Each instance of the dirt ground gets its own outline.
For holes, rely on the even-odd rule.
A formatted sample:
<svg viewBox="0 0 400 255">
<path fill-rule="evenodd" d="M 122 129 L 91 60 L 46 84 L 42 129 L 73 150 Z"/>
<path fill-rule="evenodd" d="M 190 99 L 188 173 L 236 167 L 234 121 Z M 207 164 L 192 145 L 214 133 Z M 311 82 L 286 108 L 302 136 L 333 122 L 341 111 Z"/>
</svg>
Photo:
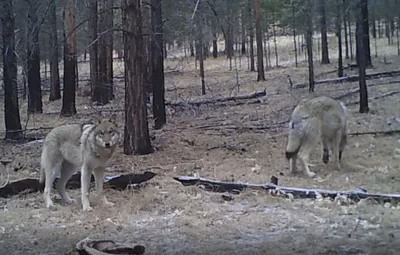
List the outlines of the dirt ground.
<svg viewBox="0 0 400 255">
<path fill-rule="evenodd" d="M 197 108 L 167 108 L 168 124 L 161 130 L 153 131 L 150 117 L 150 132 L 155 138 L 152 142 L 156 152 L 145 156 L 123 156 L 121 146 L 108 169 L 109 173 L 154 171 L 157 175 L 140 189 L 122 191 L 106 190 L 107 199 L 117 204 L 111 208 L 97 204 L 95 193 L 91 196 L 94 212 L 81 212 L 80 190 L 69 190 L 70 195 L 79 202 L 74 205 L 57 204 L 57 210 L 46 211 L 41 193 L 24 194 L 0 200 L 0 249 L 2 254 L 75 254 L 75 243 L 86 237 L 112 239 L 119 242 L 138 243 L 146 246 L 146 254 L 399 254 L 400 206 L 388 204 L 384 205 L 369 201 L 348 205 L 341 205 L 334 201 L 305 199 L 295 200 L 273 197 L 264 192 L 249 190 L 234 196 L 232 201 L 225 201 L 220 194 L 207 192 L 198 187 L 185 187 L 171 178 L 178 175 L 198 175 L 209 179 L 232 180 L 259 184 L 269 182 L 271 175 L 277 176 L 281 185 L 288 186 L 345 190 L 360 187 L 372 192 L 385 193 L 400 193 L 400 135 L 380 136 L 369 135 L 351 136 L 343 157 L 345 168 L 338 172 L 332 164 L 325 165 L 320 161 L 319 149 L 315 150 L 310 162 L 318 177 L 310 179 L 300 174 L 291 176 L 288 171 L 288 163 L 284 157 L 286 141 L 286 124 L 270 129 L 260 128 L 289 120 L 292 109 L 300 99 L 321 95 L 337 96 L 346 94 L 358 87 L 358 83 L 316 85 L 315 94 L 309 94 L 307 88 L 289 90 L 288 74 L 294 83 L 306 82 L 307 69 L 304 61 L 297 67 L 278 67 L 266 71 L 266 82 L 256 82 L 256 73 L 247 72 L 247 58 L 241 58 L 241 68 L 229 70 L 229 60 L 206 60 L 207 96 L 200 96 L 201 88 L 193 60 L 176 58 L 166 62 L 166 96 L 168 101 L 189 100 L 205 97 L 215 98 L 221 95 L 245 94 L 266 89 L 268 95 L 257 102 L 239 105 L 235 102 L 208 105 Z M 350 132 L 400 129 L 400 94 L 374 99 L 374 97 L 400 89 L 396 77 L 368 80 L 371 112 L 367 115 L 358 113 L 357 93 L 343 98 L 351 113 Z M 21 117 L 26 128 L 53 127 L 62 123 L 78 122 L 90 118 L 99 107 L 91 106 L 88 98 L 77 97 L 78 116 L 71 118 L 60 118 L 61 101 L 48 103 L 48 94 L 44 94 L 44 114 L 26 117 L 26 101 L 21 101 Z M 10 144 L 1 141 L 0 158 L 13 160 L 8 166 L 11 179 L 26 177 L 38 177 L 41 143 Z M 377 58 L 373 58 L 374 68 L 367 73 L 398 69 L 400 57 L 383 53 Z M 117 99 L 104 108 L 117 112 L 123 131 L 123 81 L 115 78 Z M 316 62 L 316 79 L 335 77 L 335 63 L 322 66 Z M 87 64 L 80 64 L 80 79 L 87 79 Z M 30 136 L 44 137 L 48 130 L 29 131 Z M 122 63 L 116 63 L 116 77 L 122 69 Z M 357 74 L 356 70 L 345 70 L 348 75 Z M 4 132 L 4 123 L 1 123 L 0 133 Z M 184 72 L 167 72 L 174 69 Z"/>
</svg>

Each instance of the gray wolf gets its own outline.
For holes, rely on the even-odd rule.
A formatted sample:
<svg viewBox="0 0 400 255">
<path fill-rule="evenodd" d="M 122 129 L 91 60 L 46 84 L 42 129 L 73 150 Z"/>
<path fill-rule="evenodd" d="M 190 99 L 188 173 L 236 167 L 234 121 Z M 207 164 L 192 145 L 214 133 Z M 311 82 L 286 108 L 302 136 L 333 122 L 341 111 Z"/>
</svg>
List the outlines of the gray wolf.
<svg viewBox="0 0 400 255">
<path fill-rule="evenodd" d="M 321 143 L 322 162 L 326 164 L 329 162 L 329 150 L 331 150 L 338 169 L 341 169 L 340 162 L 342 158 L 343 151 L 347 143 L 348 137 L 348 127 L 347 123 L 348 113 L 346 106 L 341 102 L 325 96 L 321 96 L 310 99 L 301 101 L 295 108 L 292 113 L 291 119 L 288 130 L 288 140 L 286 150 L 286 157 L 290 162 L 291 173 L 296 173 L 296 163 L 299 153 L 299 159 L 303 166 L 304 172 L 308 177 L 314 177 L 315 173 L 310 171 L 309 167 L 307 162 L 311 151 L 316 145 L 319 140 Z"/>
<path fill-rule="evenodd" d="M 96 190 L 104 205 L 114 205 L 107 200 L 103 192 L 103 182 L 105 166 L 106 166 L 115 152 L 120 138 L 120 134 L 116 122 L 116 114 L 114 114 L 108 119 L 96 119 L 95 124 L 68 124 L 59 126 L 52 129 L 47 135 L 43 144 L 41 157 L 40 182 L 44 187 L 43 197 L 47 208 L 52 207 L 51 191 L 56 175 L 60 173 L 60 178 L 56 184 L 56 188 L 63 201 L 69 204 L 75 202 L 67 194 L 65 188 L 67 182 L 76 171 L 81 167 L 81 178 L 82 206 L 84 211 L 92 211 L 89 200 L 89 192 L 91 175 L 94 174 Z"/>
</svg>

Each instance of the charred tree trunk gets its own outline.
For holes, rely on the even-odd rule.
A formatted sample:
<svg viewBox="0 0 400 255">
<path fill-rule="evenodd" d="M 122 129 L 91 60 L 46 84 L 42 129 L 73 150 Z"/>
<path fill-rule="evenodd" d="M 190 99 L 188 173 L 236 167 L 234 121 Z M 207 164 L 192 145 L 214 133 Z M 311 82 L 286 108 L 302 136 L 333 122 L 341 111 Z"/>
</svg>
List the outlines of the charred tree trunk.
<svg viewBox="0 0 400 255">
<path fill-rule="evenodd" d="M 63 98 L 61 114 L 59 115 L 66 117 L 72 116 L 77 113 L 75 104 L 76 90 L 76 79 L 75 75 L 76 61 L 76 41 L 75 22 L 76 0 L 65 0 L 64 11 L 64 42 L 65 40 L 64 49 L 64 66 L 63 89 Z"/>
<path fill-rule="evenodd" d="M 308 68 L 309 74 L 308 72 L 309 84 L 309 92 L 314 92 L 314 75 L 313 56 L 313 52 L 312 39 L 313 33 L 312 12 L 312 4 L 311 0 L 306 0 L 307 8 L 308 12 L 306 15 L 306 20 L 307 25 L 306 32 L 306 42 L 308 61 Z"/>
<path fill-rule="evenodd" d="M 296 21 L 295 10 L 294 1 L 292 0 L 291 3 L 292 12 L 293 26 L 293 42 L 294 46 L 295 62 L 295 66 L 298 67 L 298 56 L 297 52 L 296 31 Z"/>
<path fill-rule="evenodd" d="M 58 57 L 59 52 L 57 32 L 57 22 L 56 9 L 56 5 L 55 1 L 50 1 L 50 18 L 49 22 L 50 28 L 50 41 L 51 47 L 50 54 L 50 81 L 51 79 L 50 92 L 49 101 L 53 101 L 61 99 L 60 85 L 59 64 L 58 66 L 59 60 L 59 55 Z"/>
<path fill-rule="evenodd" d="M 254 0 L 255 20 L 256 34 L 257 54 L 257 73 L 258 71 L 257 81 L 265 81 L 264 65 L 263 60 L 263 49 L 262 38 L 261 19 L 260 0 Z"/>
<path fill-rule="evenodd" d="M 241 26 L 241 53 L 242 55 L 246 55 L 246 34 L 244 12 L 243 10 L 240 11 L 241 19 L 240 18 Z"/>
<path fill-rule="evenodd" d="M 30 113 L 43 113 L 42 104 L 41 79 L 40 72 L 40 61 L 39 38 L 39 27 L 37 14 L 38 4 L 36 1 L 28 1 L 28 28 L 30 32 L 27 42 L 27 53 L 28 61 L 27 59 L 28 71 L 28 111 Z"/>
<path fill-rule="evenodd" d="M 152 72 L 153 94 L 153 106 L 154 128 L 157 129 L 161 129 L 166 122 L 165 99 L 165 87 L 164 72 L 163 43 L 163 30 L 162 7 L 162 0 L 151 0 L 153 10 L 152 13 L 152 27 L 154 35 L 152 42 L 152 65 L 153 63 Z"/>
<path fill-rule="evenodd" d="M 365 43 L 366 41 L 363 37 L 365 33 L 363 25 L 365 16 L 364 11 L 362 7 L 365 3 L 363 3 L 367 0 L 359 0 L 359 2 L 356 11 L 357 24 L 356 29 L 356 35 L 357 33 L 356 39 L 358 58 L 359 76 L 360 98 L 360 104 L 359 113 L 369 113 L 368 99 L 368 95 L 366 83 L 366 72 L 365 70 L 367 66 L 367 55 L 362 53 L 366 51 Z"/>
<path fill-rule="evenodd" d="M 368 67 L 372 66 L 370 50 L 369 26 L 368 13 L 368 0 L 361 0 L 359 4 L 359 8 L 361 8 L 362 22 L 362 23 L 358 25 L 362 25 L 362 26 L 361 30 L 363 34 L 362 39 L 364 41 L 363 46 L 364 46 L 362 51 L 358 48 L 359 44 L 357 42 L 356 44 L 357 48 L 356 49 L 356 56 L 357 64 L 359 64 L 359 54 L 363 54 L 365 55 L 366 67 Z M 358 10 L 355 11 L 358 12 Z"/>
<path fill-rule="evenodd" d="M 97 90 L 95 96 L 95 89 L 97 85 L 98 75 L 98 44 L 97 40 L 98 22 L 98 15 L 97 17 L 98 9 L 98 0 L 88 0 L 88 8 L 89 16 L 88 27 L 90 38 L 90 45 L 89 49 L 90 59 L 90 82 L 92 97 L 92 101 L 96 101 L 94 97 L 98 97 Z"/>
<path fill-rule="evenodd" d="M 353 47 L 353 43 L 351 26 L 350 15 L 350 11 L 347 11 L 345 15 L 347 16 L 348 28 L 349 42 L 350 58 L 352 60 L 354 60 Z"/>
<path fill-rule="evenodd" d="M 254 50 L 254 33 L 253 22 L 253 18 L 252 11 L 253 13 L 252 2 L 254 0 L 248 0 L 248 16 L 249 14 L 248 23 L 249 27 L 248 30 L 249 34 L 249 38 L 250 60 L 250 71 L 254 72 L 255 70 Z"/>
<path fill-rule="evenodd" d="M 345 58 L 348 59 L 350 58 L 349 53 L 349 48 L 348 35 L 347 22 L 347 18 L 346 20 L 347 15 L 345 14 L 347 10 L 346 9 L 346 0 L 342 0 L 343 2 L 343 24 L 344 30 L 345 48 Z"/>
<path fill-rule="evenodd" d="M 340 0 L 336 0 L 337 15 L 336 16 L 336 26 L 338 41 L 338 77 L 343 77 L 343 65 L 342 46 L 341 19 L 340 15 L 341 15 L 342 10 Z"/>
<path fill-rule="evenodd" d="M 0 17 L 2 25 L 2 49 L 3 71 L 4 95 L 4 117 L 6 133 L 5 135 L 5 139 L 18 139 L 22 137 L 22 130 L 19 109 L 17 78 L 17 59 L 15 53 L 15 37 L 14 18 L 12 0 L 4 0 L 0 5 Z"/>
<path fill-rule="evenodd" d="M 107 64 L 108 49 L 107 44 L 107 15 L 106 11 L 107 7 L 107 0 L 100 0 L 98 8 L 99 8 L 99 13 L 98 31 L 99 35 L 98 42 L 98 73 L 97 82 L 93 89 L 93 101 L 99 105 L 104 105 L 109 103 L 110 87 L 107 70 L 108 65 Z"/>
<path fill-rule="evenodd" d="M 107 32 L 105 35 L 106 39 L 107 57 L 107 72 L 108 94 L 108 99 L 111 100 L 115 98 L 113 84 L 113 37 L 114 39 L 113 33 L 114 35 L 113 28 L 114 23 L 113 20 L 113 0 L 107 0 L 106 5 L 106 28 Z"/>
<path fill-rule="evenodd" d="M 144 48 L 142 34 L 142 29 L 141 0 L 123 0 L 123 6 L 124 42 L 125 87 L 125 116 L 124 139 L 124 154 L 129 155 L 133 154 L 138 155 L 142 155 L 152 153 L 153 149 L 150 142 L 147 117 L 147 110 L 145 96 L 144 63 L 143 54 Z"/>
<path fill-rule="evenodd" d="M 212 38 L 212 43 L 213 53 L 212 51 L 213 58 L 217 58 L 218 56 L 218 49 L 217 32 L 217 22 L 214 16 L 211 21 L 211 29 L 213 40 Z"/>
<path fill-rule="evenodd" d="M 320 0 L 320 12 L 321 16 L 320 20 L 321 40 L 321 55 L 322 53 L 321 60 L 321 64 L 328 64 L 330 63 L 329 56 L 328 43 L 327 36 L 326 17 L 325 4 L 326 6 L 325 0 Z"/>
</svg>

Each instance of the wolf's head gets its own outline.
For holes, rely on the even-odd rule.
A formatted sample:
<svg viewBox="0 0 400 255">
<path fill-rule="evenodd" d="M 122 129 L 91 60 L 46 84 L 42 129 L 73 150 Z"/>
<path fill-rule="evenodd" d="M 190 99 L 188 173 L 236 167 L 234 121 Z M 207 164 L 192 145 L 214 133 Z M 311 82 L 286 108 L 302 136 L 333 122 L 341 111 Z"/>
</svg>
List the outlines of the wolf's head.
<svg viewBox="0 0 400 255">
<path fill-rule="evenodd" d="M 119 141 L 120 134 L 118 130 L 118 128 L 116 124 L 116 114 L 114 114 L 109 118 L 101 119 L 97 119 L 96 121 L 96 125 L 93 131 L 94 138 L 97 145 L 106 148 L 112 148 L 116 146 Z"/>
<path fill-rule="evenodd" d="M 296 121 L 292 120 L 289 123 L 288 136 L 288 140 L 286 149 L 285 153 L 288 160 L 292 158 L 293 156 L 297 155 L 301 147 L 304 138 L 306 134 L 305 129 L 305 125 L 304 120 L 300 120 Z"/>
</svg>

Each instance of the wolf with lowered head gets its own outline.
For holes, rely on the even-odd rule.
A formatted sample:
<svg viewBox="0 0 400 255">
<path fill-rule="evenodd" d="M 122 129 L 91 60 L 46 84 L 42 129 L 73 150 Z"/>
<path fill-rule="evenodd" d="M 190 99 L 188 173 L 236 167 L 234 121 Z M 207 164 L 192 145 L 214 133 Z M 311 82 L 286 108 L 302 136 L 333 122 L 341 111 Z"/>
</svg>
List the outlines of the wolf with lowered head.
<svg viewBox="0 0 400 255">
<path fill-rule="evenodd" d="M 91 211 L 92 209 L 90 205 L 89 198 L 90 181 L 92 172 L 95 178 L 95 184 L 100 200 L 107 205 L 114 205 L 107 200 L 103 192 L 103 181 L 105 168 L 114 154 L 120 139 L 120 133 L 116 124 L 116 113 L 109 118 L 101 119 L 96 119 L 95 124 L 67 124 L 56 127 L 49 132 L 44 140 L 41 157 L 40 183 L 44 184 L 44 200 L 47 208 L 52 207 L 51 190 L 57 174 L 61 175 L 56 184 L 56 188 L 63 201 L 69 204 L 75 202 L 67 195 L 65 187 L 67 182 L 80 167 L 81 171 L 81 186 L 82 206 L 84 211 Z"/>
<path fill-rule="evenodd" d="M 348 131 L 347 122 L 348 114 L 346 106 L 341 102 L 325 96 L 320 96 L 311 99 L 303 100 L 296 106 L 292 114 L 288 132 L 288 140 L 286 150 L 286 157 L 290 162 L 290 168 L 292 173 L 296 173 L 296 163 L 298 156 L 302 164 L 305 175 L 310 177 L 314 177 L 315 173 L 310 171 L 308 164 L 309 154 L 319 141 L 321 145 L 322 162 L 326 164 L 329 162 L 329 150 L 331 150 L 338 169 L 341 169 L 341 161 L 343 150 L 347 143 Z"/>
</svg>

